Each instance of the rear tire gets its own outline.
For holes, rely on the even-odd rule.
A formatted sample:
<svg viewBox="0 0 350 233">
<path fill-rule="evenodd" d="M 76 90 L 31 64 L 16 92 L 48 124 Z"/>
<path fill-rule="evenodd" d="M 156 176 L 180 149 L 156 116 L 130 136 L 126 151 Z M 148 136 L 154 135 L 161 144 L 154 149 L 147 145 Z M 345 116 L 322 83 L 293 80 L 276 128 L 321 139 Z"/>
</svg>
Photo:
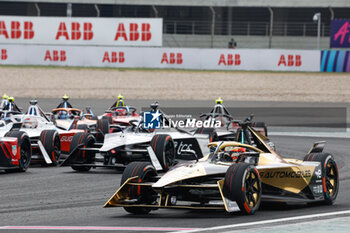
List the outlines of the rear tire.
<svg viewBox="0 0 350 233">
<path fill-rule="evenodd" d="M 261 196 L 262 192 L 260 176 L 257 170 L 254 166 L 244 163 L 237 163 L 230 166 L 226 172 L 224 183 L 224 195 L 229 199 L 236 202 L 240 209 L 242 213 L 249 215 L 254 214 L 259 208 L 261 201 Z"/>
<path fill-rule="evenodd" d="M 88 127 L 87 124 L 76 124 L 74 125 L 73 125 L 72 129 L 81 129 L 85 131 L 86 133 L 88 131 Z"/>
<path fill-rule="evenodd" d="M 28 168 L 30 164 L 31 160 L 32 152 L 30 140 L 28 136 L 25 132 L 21 131 L 9 131 L 3 136 L 8 137 L 16 137 L 18 140 L 18 148 L 16 148 L 20 150 L 19 169 L 10 169 L 4 170 L 7 172 L 11 172 L 16 171 L 25 172 Z"/>
<path fill-rule="evenodd" d="M 83 132 L 74 135 L 72 140 L 71 142 L 69 154 L 70 153 L 77 148 L 76 147 L 80 145 L 81 144 L 83 144 L 83 148 L 90 147 L 95 143 L 95 138 L 91 134 Z M 76 152 L 77 163 L 86 164 L 92 163 L 94 159 L 94 155 L 96 155 L 92 152 L 86 151 L 76 151 L 75 154 Z M 76 171 L 82 172 L 86 172 L 90 170 L 92 166 L 71 166 L 72 169 Z"/>
<path fill-rule="evenodd" d="M 175 157 L 175 149 L 174 142 L 170 135 L 164 134 L 158 134 L 153 137 L 151 141 L 151 146 L 155 154 L 163 169 L 163 171 L 167 171 L 174 163 Z"/>
<path fill-rule="evenodd" d="M 55 166 L 57 165 L 61 154 L 61 145 L 59 135 L 57 131 L 55 130 L 43 130 L 40 135 L 39 139 L 43 145 L 47 153 L 52 161 L 52 165 Z"/>
<path fill-rule="evenodd" d="M 108 119 L 104 118 L 102 118 L 97 120 L 97 132 L 98 130 L 96 137 L 97 141 L 102 142 L 104 141 L 104 138 L 105 134 L 109 133 L 109 124 Z"/>
<path fill-rule="evenodd" d="M 195 132 L 195 134 L 204 134 L 209 135 L 209 142 L 219 141 L 219 138 L 215 129 L 213 128 L 207 128 L 203 127 L 201 128 L 197 128 Z"/>
<path fill-rule="evenodd" d="M 322 182 L 324 198 L 324 203 L 328 205 L 332 205 L 334 203 L 338 193 L 339 187 L 339 173 L 338 168 L 333 156 L 331 154 L 327 153 L 312 153 L 304 157 L 304 161 L 317 161 L 321 163 L 322 171 Z"/>
<path fill-rule="evenodd" d="M 149 181 L 151 177 L 157 176 L 156 169 L 148 162 L 131 162 L 125 169 L 123 173 L 120 185 L 123 185 L 126 181 L 128 179 L 132 177 L 138 176 L 139 178 L 137 179 L 138 183 L 143 183 Z M 146 204 L 150 204 L 154 203 L 157 199 L 157 195 L 152 189 L 140 186 L 132 186 L 128 191 L 129 199 L 138 199 L 140 203 Z M 141 207 L 123 207 L 128 212 L 134 214 L 148 214 L 151 210 L 151 208 Z"/>
</svg>

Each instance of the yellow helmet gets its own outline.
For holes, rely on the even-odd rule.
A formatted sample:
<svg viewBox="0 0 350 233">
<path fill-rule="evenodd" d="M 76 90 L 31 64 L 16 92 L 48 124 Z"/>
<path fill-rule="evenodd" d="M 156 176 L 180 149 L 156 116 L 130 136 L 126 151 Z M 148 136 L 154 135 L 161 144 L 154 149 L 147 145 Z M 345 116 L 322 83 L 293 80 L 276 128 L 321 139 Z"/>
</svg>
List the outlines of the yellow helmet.
<svg viewBox="0 0 350 233">
<path fill-rule="evenodd" d="M 215 103 L 218 104 L 222 104 L 223 102 L 223 101 L 220 96 L 216 101 L 215 99 Z"/>
<path fill-rule="evenodd" d="M 66 94 L 64 94 L 62 98 L 64 100 L 68 100 L 69 98 L 70 97 Z"/>
<path fill-rule="evenodd" d="M 10 97 L 6 94 L 6 93 L 1 97 L 6 100 Z"/>
<path fill-rule="evenodd" d="M 118 100 L 124 99 L 124 95 L 123 97 L 120 93 L 117 98 L 118 98 Z"/>
<path fill-rule="evenodd" d="M 16 99 L 15 98 L 11 96 L 12 97 L 8 97 L 8 101 L 12 102 Z"/>
</svg>

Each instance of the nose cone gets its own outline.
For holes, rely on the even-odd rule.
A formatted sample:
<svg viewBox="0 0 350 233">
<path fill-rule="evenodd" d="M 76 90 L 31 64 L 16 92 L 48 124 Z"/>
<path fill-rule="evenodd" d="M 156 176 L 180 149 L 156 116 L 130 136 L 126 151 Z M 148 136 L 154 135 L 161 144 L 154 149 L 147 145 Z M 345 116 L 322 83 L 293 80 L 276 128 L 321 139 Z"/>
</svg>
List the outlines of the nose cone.
<svg viewBox="0 0 350 233">
<path fill-rule="evenodd" d="M 172 170 L 169 171 L 160 178 L 156 183 L 151 186 L 155 188 L 160 188 L 173 183 L 183 180 L 202 176 L 207 175 L 205 167 L 203 166 L 201 162 L 197 162 L 199 163 L 193 163 L 177 167 Z"/>
</svg>

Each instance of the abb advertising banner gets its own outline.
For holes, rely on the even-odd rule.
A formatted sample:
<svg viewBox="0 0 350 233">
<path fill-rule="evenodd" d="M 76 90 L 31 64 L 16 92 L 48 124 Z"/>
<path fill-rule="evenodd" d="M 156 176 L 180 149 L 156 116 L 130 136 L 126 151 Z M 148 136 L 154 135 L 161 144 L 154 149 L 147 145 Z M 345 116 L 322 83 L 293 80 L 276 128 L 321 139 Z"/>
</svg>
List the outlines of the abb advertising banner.
<svg viewBox="0 0 350 233">
<path fill-rule="evenodd" d="M 162 46 L 162 29 L 163 23 L 161 18 L 85 18 L 55 17 L 27 17 L 5 16 L 0 16 L 0 44 L 30 44 L 53 45 L 71 45 L 116 46 Z"/>
<path fill-rule="evenodd" d="M 350 48 L 350 20 L 332 20 L 331 23 L 331 29 L 330 44 L 330 48 Z"/>
<path fill-rule="evenodd" d="M 71 46 L 51 46 L 29 45 L 0 45 L 0 64 L 27 65 L 47 65 L 70 66 L 101 67 L 147 68 L 161 68 L 215 70 L 261 70 L 284 71 L 320 71 L 320 51 L 309 50 L 251 49 L 205 49 L 183 48 L 113 47 Z"/>
</svg>

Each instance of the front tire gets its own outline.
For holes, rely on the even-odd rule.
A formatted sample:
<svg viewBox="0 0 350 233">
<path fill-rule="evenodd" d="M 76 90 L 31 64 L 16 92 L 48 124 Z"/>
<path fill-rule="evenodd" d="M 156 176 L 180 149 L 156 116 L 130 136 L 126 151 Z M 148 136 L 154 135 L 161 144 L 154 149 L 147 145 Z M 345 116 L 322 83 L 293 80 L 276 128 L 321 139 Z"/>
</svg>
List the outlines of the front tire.
<svg viewBox="0 0 350 233">
<path fill-rule="evenodd" d="M 55 166 L 57 165 L 61 154 L 61 145 L 59 135 L 57 131 L 55 130 L 43 130 L 40 135 L 39 139 L 43 145 L 47 153 L 50 157 L 52 161 L 52 165 Z"/>
<path fill-rule="evenodd" d="M 104 138 L 105 134 L 109 133 L 109 123 L 107 118 L 102 118 L 97 120 L 97 133 L 96 137 L 97 141 L 102 142 L 104 141 Z"/>
<path fill-rule="evenodd" d="M 76 133 L 73 137 L 72 141 L 71 142 L 69 154 L 79 146 L 79 145 L 83 144 L 82 148 L 91 147 L 95 143 L 95 139 L 92 134 L 80 132 L 82 133 Z M 94 154 L 93 152 L 85 151 L 81 151 L 79 150 L 74 153 L 77 153 L 75 158 L 77 158 L 77 163 L 86 164 L 92 163 L 94 158 Z M 71 166 L 72 169 L 79 172 L 86 172 L 90 170 L 92 166 Z"/>
<path fill-rule="evenodd" d="M 198 128 L 196 129 L 195 134 L 205 134 L 209 136 L 209 142 L 212 142 L 219 141 L 219 138 L 215 129 L 213 128 L 209 128 L 201 127 L 203 128 Z"/>
<path fill-rule="evenodd" d="M 174 142 L 170 135 L 164 134 L 157 134 L 152 138 L 151 142 L 151 146 L 155 154 L 163 169 L 163 171 L 167 171 L 174 164 L 175 156 L 175 149 Z"/>
<path fill-rule="evenodd" d="M 32 150 L 29 137 L 28 136 L 25 132 L 21 131 L 10 131 L 5 134 L 5 137 L 16 137 L 18 140 L 18 149 L 20 149 L 20 154 L 19 165 L 18 169 L 10 170 L 4 170 L 7 172 L 17 171 L 24 172 L 27 170 L 31 162 Z"/>
<path fill-rule="evenodd" d="M 129 178 L 137 176 L 138 177 L 137 182 L 142 183 L 149 181 L 153 177 L 157 176 L 156 169 L 148 162 L 131 162 L 125 169 L 123 173 L 120 185 L 123 185 Z M 128 194 L 130 199 L 138 199 L 139 202 L 145 204 L 150 204 L 154 203 L 157 199 L 157 194 L 153 190 L 148 187 L 136 186 L 131 186 L 129 190 L 128 189 Z M 128 212 L 134 214 L 148 214 L 151 210 L 151 208 L 141 207 L 123 207 Z"/>
<path fill-rule="evenodd" d="M 259 174 L 257 170 L 254 166 L 244 163 L 238 163 L 236 164 L 232 164 L 228 169 L 225 176 L 224 183 L 224 193 L 226 197 L 232 201 L 236 201 L 242 213 L 249 215 L 254 214 L 259 208 L 261 201 L 262 190 L 261 186 L 261 182 Z"/>
<path fill-rule="evenodd" d="M 333 156 L 331 154 L 327 153 L 312 153 L 304 157 L 304 161 L 317 161 L 321 163 L 322 171 L 322 182 L 324 198 L 324 203 L 328 205 L 332 205 L 334 203 L 338 193 L 339 187 L 339 173 L 338 168 Z"/>
</svg>

